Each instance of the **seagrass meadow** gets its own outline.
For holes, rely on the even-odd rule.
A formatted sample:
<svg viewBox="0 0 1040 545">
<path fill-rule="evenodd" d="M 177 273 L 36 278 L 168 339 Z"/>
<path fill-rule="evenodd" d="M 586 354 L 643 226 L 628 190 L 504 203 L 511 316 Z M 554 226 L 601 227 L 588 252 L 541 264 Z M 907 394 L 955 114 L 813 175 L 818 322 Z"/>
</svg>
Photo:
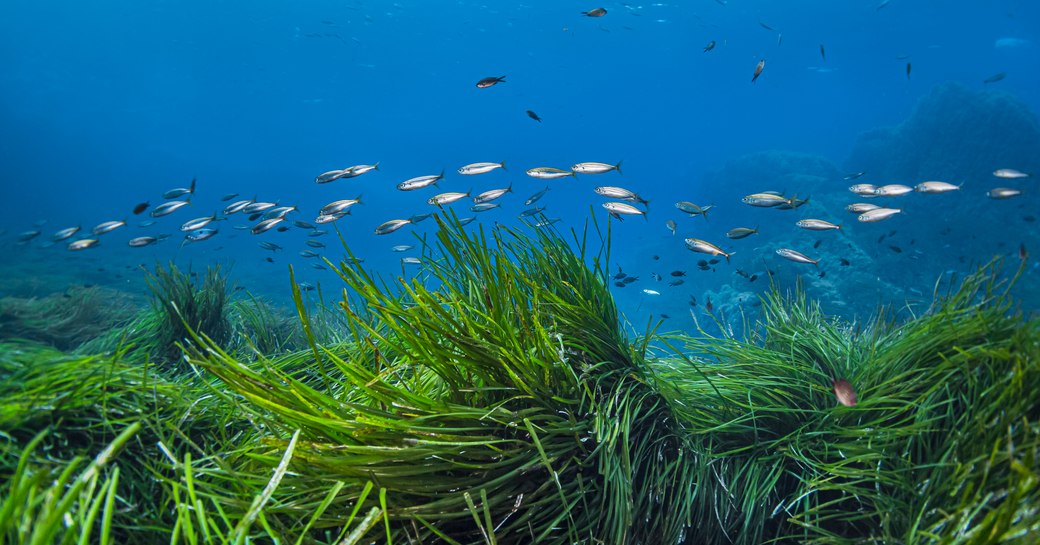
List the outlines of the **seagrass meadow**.
<svg viewBox="0 0 1040 545">
<path fill-rule="evenodd" d="M 567 234 L 544 230 L 528 234 L 502 227 L 465 232 L 454 217 L 438 217 L 439 228 L 425 246 L 422 273 L 411 279 L 373 277 L 349 258 L 335 268 L 343 286 L 338 308 L 315 304 L 292 282 L 297 315 L 288 319 L 262 301 L 236 294 L 224 270 L 194 276 L 167 265 L 149 274 L 154 304 L 86 341 L 75 318 L 67 334 L 18 321 L 22 339 L 0 344 L 0 543 L 585 544 L 941 543 L 946 544 L 1034 543 L 1040 530 L 1040 323 L 1019 311 L 1010 293 L 1019 264 L 991 262 L 949 290 L 936 290 L 930 308 L 904 320 L 881 308 L 872 320 L 850 322 L 828 316 L 800 289 L 774 286 L 741 334 L 661 331 L 657 321 L 635 328 L 620 317 L 607 287 L 610 224 Z M 837 401 L 832 383 L 847 379 L 859 399 L 852 407 Z"/>
</svg>

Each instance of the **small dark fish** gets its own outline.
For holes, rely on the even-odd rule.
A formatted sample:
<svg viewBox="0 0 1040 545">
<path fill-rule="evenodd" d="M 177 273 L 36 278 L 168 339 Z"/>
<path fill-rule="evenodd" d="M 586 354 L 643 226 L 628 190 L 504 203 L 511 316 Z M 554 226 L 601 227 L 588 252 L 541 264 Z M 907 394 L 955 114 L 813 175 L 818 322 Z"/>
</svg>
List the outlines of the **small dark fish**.
<svg viewBox="0 0 1040 545">
<path fill-rule="evenodd" d="M 601 17 L 607 14 L 607 9 L 601 8 L 595 8 L 589 11 L 585 12 L 580 12 L 584 15 L 588 17 Z"/>
<path fill-rule="evenodd" d="M 894 245 L 888 245 L 889 249 L 896 253 L 902 253 L 903 250 L 898 246 Z"/>
<path fill-rule="evenodd" d="M 138 215 L 144 212 L 150 206 L 150 202 L 143 202 L 138 204 L 134 207 L 132 211 L 134 215 Z"/>
<path fill-rule="evenodd" d="M 982 81 L 984 84 L 988 84 L 998 82 L 1004 79 L 1008 75 L 1004 72 L 1000 72 L 989 77 Z"/>
<path fill-rule="evenodd" d="M 505 75 L 500 77 L 487 77 L 482 79 L 476 83 L 476 87 L 481 89 L 486 88 L 493 86 L 501 82 L 505 82 Z"/>
<path fill-rule="evenodd" d="M 658 255 L 653 255 L 652 258 L 653 260 L 658 261 L 660 258 L 660 256 Z"/>
<path fill-rule="evenodd" d="M 632 283 L 638 281 L 638 277 L 636 276 L 627 276 L 627 277 L 623 279 L 623 282 L 627 284 Z"/>
<path fill-rule="evenodd" d="M 266 257 L 265 260 L 266 261 L 270 263 L 274 263 L 276 261 L 271 257 Z"/>
<path fill-rule="evenodd" d="M 681 270 L 675 270 L 670 273 L 672 277 L 681 277 L 686 276 L 686 272 Z"/>
<path fill-rule="evenodd" d="M 757 274 L 753 274 L 748 278 L 749 282 L 754 282 L 756 279 L 757 281 L 758 276 Z"/>
<path fill-rule="evenodd" d="M 877 244 L 878 243 L 882 242 L 887 235 L 886 234 L 882 234 L 877 240 Z"/>
<path fill-rule="evenodd" d="M 753 84 L 758 78 L 764 69 L 765 63 L 766 61 L 763 59 L 758 62 L 754 71 L 753 77 L 751 81 Z"/>
<path fill-rule="evenodd" d="M 667 314 L 662 313 L 660 316 L 663 319 L 670 319 L 670 316 Z"/>
<path fill-rule="evenodd" d="M 826 62 L 826 57 L 825 48 L 823 44 L 820 44 L 820 51 L 821 57 L 824 62 Z"/>
<path fill-rule="evenodd" d="M 538 114 L 531 110 L 527 110 L 526 113 L 528 117 L 538 122 L 542 121 Z"/>
<path fill-rule="evenodd" d="M 679 279 L 669 282 L 668 286 L 678 286 L 683 284 L 685 280 Z"/>
<path fill-rule="evenodd" d="M 697 265 L 700 267 L 706 267 L 708 266 L 708 262 L 707 261 L 702 259 L 703 260 L 698 260 Z"/>
<path fill-rule="evenodd" d="M 303 229 L 312 229 L 310 230 L 316 229 L 314 225 L 308 222 L 301 220 L 293 220 L 293 224 L 297 227 Z"/>
<path fill-rule="evenodd" d="M 705 304 L 705 308 L 708 312 L 712 312 L 713 310 L 713 305 L 711 300 L 709 296 L 706 303 Z"/>
<path fill-rule="evenodd" d="M 1021 218 L 1025 221 L 1031 223 L 1035 222 L 1037 218 L 1036 217 L 1031 215 L 1028 215 Z"/>
<path fill-rule="evenodd" d="M 1024 261 L 1028 258 L 1028 252 L 1024 243 L 1020 243 L 1019 251 L 1018 255 L 1021 260 Z"/>
<path fill-rule="evenodd" d="M 769 31 L 774 31 L 775 33 L 775 29 L 766 24 L 762 22 L 759 22 L 760 26 L 765 29 Z"/>
<path fill-rule="evenodd" d="M 716 41 L 712 40 L 704 47 L 703 52 L 708 52 L 714 49 L 716 45 Z"/>
<path fill-rule="evenodd" d="M 225 194 L 221 199 L 221 201 L 224 202 L 228 201 L 238 196 L 240 194 L 236 193 Z"/>
<path fill-rule="evenodd" d="M 826 272 L 824 271 L 820 271 L 818 275 L 818 278 L 822 279 L 825 278 L 826 274 Z"/>
<path fill-rule="evenodd" d="M 912 65 L 909 61 L 906 65 L 906 75 L 908 80 L 909 80 L 911 73 L 912 69 Z"/>
<path fill-rule="evenodd" d="M 822 240 L 817 239 L 819 240 L 816 240 L 813 246 L 814 249 L 818 248 L 821 245 L 822 241 Z"/>
<path fill-rule="evenodd" d="M 855 173 L 847 175 L 843 178 L 845 181 L 857 179 L 861 177 L 867 173 L 863 171 Z"/>
<path fill-rule="evenodd" d="M 620 271 L 613 277 L 616 280 L 622 280 L 628 276 L 624 273 Z"/>
<path fill-rule="evenodd" d="M 626 283 L 621 281 L 618 281 L 614 283 L 615 286 L 620 287 L 624 287 L 627 285 Z"/>
<path fill-rule="evenodd" d="M 257 212 L 248 216 L 248 221 L 255 221 L 261 217 L 262 215 L 263 217 L 263 212 Z"/>
<path fill-rule="evenodd" d="M 720 260 L 717 258 L 713 258 L 708 261 L 709 264 L 714 264 L 712 265 L 719 263 Z"/>
<path fill-rule="evenodd" d="M 834 392 L 839 403 L 845 406 L 850 407 L 857 405 L 857 398 L 856 393 L 851 384 L 846 379 L 833 379 L 832 384 Z"/>
<path fill-rule="evenodd" d="M 843 266 L 848 266 L 851 264 L 850 261 L 844 258 L 840 258 L 840 265 Z"/>
<path fill-rule="evenodd" d="M 689 302 L 689 306 L 694 307 L 696 307 L 697 303 L 695 296 L 693 296 L 691 295 L 688 304 Z"/>
<path fill-rule="evenodd" d="M 287 225 L 281 225 L 275 230 L 278 232 L 285 232 L 289 230 L 291 228 Z"/>
</svg>

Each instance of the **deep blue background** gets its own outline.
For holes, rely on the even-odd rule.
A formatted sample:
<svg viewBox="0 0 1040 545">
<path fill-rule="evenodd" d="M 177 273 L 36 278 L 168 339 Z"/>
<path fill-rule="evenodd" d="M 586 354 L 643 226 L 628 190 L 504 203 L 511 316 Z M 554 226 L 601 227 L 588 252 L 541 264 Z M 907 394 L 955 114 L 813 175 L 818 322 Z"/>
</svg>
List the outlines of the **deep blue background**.
<svg viewBox="0 0 1040 545">
<path fill-rule="evenodd" d="M 172 1 L 90 2 L 9 0 L 0 4 L 0 163 L 4 261 L 31 271 L 58 268 L 81 281 L 113 280 L 114 271 L 169 258 L 184 263 L 230 262 L 248 289 L 285 294 L 287 263 L 296 263 L 302 281 L 333 280 L 296 255 L 306 237 L 299 231 L 255 237 L 223 221 L 215 239 L 179 248 L 179 224 L 223 207 L 219 196 L 232 192 L 300 206 L 298 218 L 310 221 L 325 202 L 364 194 L 365 204 L 338 223 L 352 249 L 376 270 L 401 272 L 391 245 L 414 242 L 406 230 L 379 238 L 371 230 L 384 220 L 431 210 L 425 202 L 437 189 L 402 194 L 393 187 L 404 178 L 447 171 L 439 190 L 481 191 L 511 184 L 516 192 L 480 219 L 513 224 L 525 198 L 546 185 L 522 174 L 533 166 L 567 167 L 578 161 L 624 161 L 623 173 L 550 182 L 546 215 L 563 218 L 562 227 L 581 227 L 592 204 L 603 215 L 594 185 L 623 185 L 652 200 L 650 221 L 628 220 L 615 230 L 615 254 L 637 256 L 645 236 L 668 237 L 663 222 L 675 216 L 674 200 L 713 201 L 719 188 L 705 187 L 699 175 L 743 153 L 782 148 L 823 155 L 841 166 L 862 131 L 903 121 L 918 99 L 939 83 L 958 82 L 972 88 L 1000 88 L 1036 109 L 1040 101 L 1040 3 L 1029 1 L 893 0 L 881 10 L 877 0 L 793 1 L 748 0 L 642 3 L 602 2 L 609 14 L 599 19 L 580 16 L 596 3 L 547 0 L 523 2 L 256 2 Z M 187 184 L 195 176 L 200 186 L 193 205 L 145 229 L 132 226 L 105 236 L 101 248 L 77 254 L 40 245 L 58 228 L 124 218 L 138 201 L 160 204 L 162 191 Z M 380 171 L 319 187 L 312 179 L 325 170 L 379 161 Z M 474 161 L 506 161 L 508 170 L 477 177 L 460 177 L 453 170 Z M 124 244 L 131 236 L 171 232 L 175 237 L 154 248 L 130 250 Z M 43 236 L 29 245 L 13 246 L 13 236 L 44 219 Z M 256 241 L 269 239 L 287 248 L 268 265 Z M 506 82 L 486 90 L 473 86 L 480 77 L 506 75 Z M 762 57 L 768 62 L 757 84 L 750 84 L 752 70 Z M 985 87 L 983 78 L 1006 71 L 1006 80 Z M 527 118 L 527 109 L 537 111 L 544 123 Z M 914 64 L 909 80 L 901 54 Z M 714 52 L 701 52 L 710 40 L 718 41 Z"/>
</svg>

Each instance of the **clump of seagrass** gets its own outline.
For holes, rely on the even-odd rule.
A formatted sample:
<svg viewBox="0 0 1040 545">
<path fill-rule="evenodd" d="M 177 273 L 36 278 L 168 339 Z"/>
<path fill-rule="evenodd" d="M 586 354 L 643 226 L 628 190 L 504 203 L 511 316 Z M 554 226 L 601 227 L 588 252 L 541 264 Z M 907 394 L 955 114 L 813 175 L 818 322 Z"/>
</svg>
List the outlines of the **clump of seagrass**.
<svg viewBox="0 0 1040 545">
<path fill-rule="evenodd" d="M 25 298 L 7 297 L 0 299 L 0 340 L 19 339 L 43 343 L 62 350 L 70 350 L 113 329 L 126 324 L 133 316 L 137 305 L 132 297 L 120 291 L 96 286 L 73 286 L 60 293 L 55 293 L 39 298 Z"/>
<path fill-rule="evenodd" d="M 231 305 L 232 309 L 235 339 L 256 353 L 265 356 L 271 356 L 299 350 L 306 348 L 307 342 L 296 316 L 273 306 L 268 301 L 255 297 L 251 297 L 247 300 L 236 301 Z"/>
<path fill-rule="evenodd" d="M 614 303 L 605 285 L 607 257 L 600 243 L 596 254 L 582 238 L 576 250 L 551 231 L 530 237 L 502 228 L 470 237 L 457 222 L 441 220 L 437 248 L 427 248 L 425 281 L 400 279 L 394 288 L 345 263 L 339 270 L 349 295 L 342 303 L 352 340 L 347 345 L 323 347 L 250 367 L 219 351 L 194 362 L 219 376 L 235 394 L 249 401 L 243 408 L 268 429 L 253 452 L 231 470 L 208 463 L 195 464 L 196 485 L 212 498 L 224 497 L 222 513 L 242 517 L 252 498 L 226 489 L 227 481 L 263 489 L 291 434 L 300 430 L 279 492 L 269 504 L 265 521 L 286 540 L 304 530 L 301 521 L 313 516 L 307 528 L 330 532 L 329 541 L 349 530 L 368 541 L 443 543 L 676 543 L 688 524 L 689 506 L 683 494 L 695 486 L 681 456 L 683 441 L 665 403 L 654 391 L 643 343 L 630 343 L 623 335 Z M 342 515 L 349 512 L 371 514 L 351 529 Z M 310 331 L 308 316 L 300 303 L 305 331 Z M 318 503 L 328 507 L 323 514 L 313 514 Z M 301 357 L 310 359 L 309 370 L 300 366 Z"/>
<path fill-rule="evenodd" d="M 218 265 L 207 267 L 205 274 L 184 273 L 172 263 L 164 267 L 159 265 L 147 279 L 154 298 L 154 321 L 141 323 L 145 334 L 144 341 L 151 349 L 152 355 L 168 362 L 179 361 L 184 350 L 190 351 L 201 348 L 199 336 L 207 338 L 218 346 L 226 346 L 232 337 L 232 327 L 228 316 L 231 287 L 227 276 Z"/>
</svg>

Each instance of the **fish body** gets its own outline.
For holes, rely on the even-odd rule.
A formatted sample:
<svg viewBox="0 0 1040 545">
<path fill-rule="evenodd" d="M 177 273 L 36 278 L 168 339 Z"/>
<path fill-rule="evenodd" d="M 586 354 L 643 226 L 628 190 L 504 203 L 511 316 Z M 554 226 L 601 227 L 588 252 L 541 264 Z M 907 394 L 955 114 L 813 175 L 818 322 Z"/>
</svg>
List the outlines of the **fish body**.
<svg viewBox="0 0 1040 545">
<path fill-rule="evenodd" d="M 907 79 L 909 79 L 911 74 L 912 68 L 912 66 L 911 62 L 907 62 L 906 67 L 906 75 Z"/>
<path fill-rule="evenodd" d="M 152 211 L 148 214 L 152 217 L 162 217 L 170 214 L 182 207 L 190 204 L 190 200 L 185 200 L 181 201 L 172 201 L 164 203 L 152 209 Z"/>
<path fill-rule="evenodd" d="M 218 233 L 218 230 L 213 228 L 203 228 L 187 233 L 185 236 L 185 243 L 203 241 L 213 237 Z"/>
<path fill-rule="evenodd" d="M 914 190 L 920 193 L 926 193 L 930 194 L 943 193 L 959 190 L 961 186 L 939 181 L 928 181 L 917 184 L 914 188 Z"/>
<path fill-rule="evenodd" d="M 468 191 L 464 193 L 460 192 L 447 192 L 436 195 L 428 199 L 428 204 L 440 206 L 453 203 L 464 198 L 469 197 L 471 192 Z"/>
<path fill-rule="evenodd" d="M 230 200 L 238 196 L 240 194 L 236 193 L 229 193 L 221 197 L 221 202 L 225 202 Z"/>
<path fill-rule="evenodd" d="M 270 219 L 276 217 L 283 217 L 289 213 L 289 212 L 296 211 L 298 207 L 294 206 L 282 206 L 270 209 L 266 211 L 263 215 L 263 219 Z"/>
<path fill-rule="evenodd" d="M 531 110 L 527 110 L 526 113 L 528 117 L 538 122 L 542 121 L 538 114 Z"/>
<path fill-rule="evenodd" d="M 480 80 L 476 83 L 476 87 L 482 89 L 491 87 L 497 84 L 505 81 L 505 76 L 498 77 L 487 77 Z"/>
<path fill-rule="evenodd" d="M 435 185 L 439 180 L 443 179 L 444 175 L 443 171 L 437 175 L 428 175 L 411 178 L 398 184 L 397 189 L 404 191 L 409 191 L 423 188 L 431 185 Z"/>
<path fill-rule="evenodd" d="M 810 199 L 808 197 L 804 199 L 798 199 L 797 195 L 795 195 L 775 207 L 777 209 L 784 210 L 788 210 L 795 209 L 808 203 Z"/>
<path fill-rule="evenodd" d="M 82 240 L 73 241 L 67 245 L 67 249 L 71 251 L 78 251 L 97 246 L 99 243 L 99 239 L 80 239 Z"/>
<path fill-rule="evenodd" d="M 677 231 L 677 225 L 675 221 L 673 220 L 668 220 L 667 219 L 666 226 L 671 232 L 674 237 Z"/>
<path fill-rule="evenodd" d="M 690 215 L 703 215 L 707 221 L 707 213 L 714 205 L 707 205 L 703 207 L 687 201 L 680 201 L 675 203 L 675 207 L 681 211 Z"/>
<path fill-rule="evenodd" d="M 659 295 L 660 295 L 660 292 L 650 289 L 644 289 L 641 291 L 645 294 L 654 296 Z"/>
<path fill-rule="evenodd" d="M 56 242 L 65 240 L 69 238 L 79 231 L 80 231 L 81 227 L 79 226 L 75 226 L 60 230 L 56 232 L 52 235 L 51 240 Z"/>
<path fill-rule="evenodd" d="M 1022 195 L 1022 190 L 1010 188 L 997 188 L 994 188 L 987 192 L 987 196 L 993 199 L 1006 199 Z"/>
<path fill-rule="evenodd" d="M 479 162 L 466 165 L 458 168 L 458 173 L 462 175 L 475 175 L 487 173 L 500 168 L 505 169 L 505 162 L 496 163 L 490 162 Z"/>
<path fill-rule="evenodd" d="M 512 192 L 511 185 L 508 188 L 494 189 L 481 193 L 473 198 L 473 202 L 476 204 L 486 203 L 498 199 L 507 193 Z"/>
<path fill-rule="evenodd" d="M 738 227 L 730 230 L 726 233 L 726 236 L 731 239 L 742 239 L 759 232 L 759 230 L 757 227 L 753 229 L 749 228 Z"/>
<path fill-rule="evenodd" d="M 194 193 L 194 185 L 190 188 L 177 188 L 171 189 L 163 193 L 163 199 L 175 199 L 182 196 Z"/>
<path fill-rule="evenodd" d="M 814 266 L 818 266 L 818 262 L 799 252 L 788 248 L 780 248 L 776 250 L 777 254 L 784 258 L 794 262 L 808 264 L 813 264 Z"/>
<path fill-rule="evenodd" d="M 413 224 L 417 224 L 424 220 L 425 220 L 433 216 L 433 213 L 425 213 L 421 214 L 416 214 L 410 217 L 409 219 Z"/>
<path fill-rule="evenodd" d="M 100 235 L 108 233 L 118 228 L 122 227 L 126 225 L 126 221 L 121 220 L 117 221 L 107 221 L 97 225 L 92 230 L 93 235 Z"/>
<path fill-rule="evenodd" d="M 545 207 L 537 207 L 533 208 L 527 209 L 519 213 L 518 218 L 522 218 L 534 216 L 544 211 Z"/>
<path fill-rule="evenodd" d="M 754 71 L 753 77 L 751 81 L 754 84 L 763 71 L 766 61 L 763 59 L 758 62 Z"/>
<path fill-rule="evenodd" d="M 498 203 L 480 203 L 474 205 L 470 207 L 470 210 L 474 212 L 483 212 L 491 210 L 502 206 Z"/>
<path fill-rule="evenodd" d="M 537 192 L 530 197 L 524 202 L 525 206 L 530 206 L 536 202 L 543 197 L 550 189 L 547 185 L 547 187 Z"/>
<path fill-rule="evenodd" d="M 401 260 L 402 265 L 421 265 L 421 259 L 417 257 L 402 257 Z"/>
<path fill-rule="evenodd" d="M 605 197 L 619 199 L 630 202 L 636 202 L 642 204 L 647 205 L 648 201 L 644 199 L 637 194 L 624 188 L 612 186 L 600 186 L 593 189 L 598 194 Z"/>
<path fill-rule="evenodd" d="M 902 209 L 884 208 L 878 208 L 860 214 L 857 218 L 859 222 L 876 222 L 884 220 L 902 212 Z"/>
<path fill-rule="evenodd" d="M 534 223 L 534 227 L 546 227 L 561 221 L 562 218 L 556 217 L 558 218 L 546 218 L 538 221 Z"/>
<path fill-rule="evenodd" d="M 398 245 L 393 247 L 392 246 L 391 251 L 396 252 L 402 252 L 410 250 L 414 248 L 414 246 L 412 245 Z"/>
<path fill-rule="evenodd" d="M 349 173 L 346 177 L 355 177 L 360 176 L 369 172 L 379 169 L 379 164 L 377 161 L 375 164 L 369 165 L 361 164 L 363 165 L 356 165 L 348 168 Z"/>
<path fill-rule="evenodd" d="M 998 82 L 1004 79 L 1008 75 L 1004 72 L 1000 72 L 989 77 L 982 81 L 984 84 L 988 84 Z"/>
<path fill-rule="evenodd" d="M 564 170 L 551 167 L 536 167 L 527 170 L 526 174 L 531 177 L 539 179 L 543 179 L 547 180 L 563 178 L 569 176 L 576 176 L 576 172 L 569 170 Z"/>
<path fill-rule="evenodd" d="M 606 8 L 598 7 L 588 11 L 582 12 L 580 13 L 588 17 L 600 17 L 604 16 L 607 12 Z"/>
<path fill-rule="evenodd" d="M 334 222 L 349 214 L 349 210 L 339 213 L 325 214 L 320 214 L 314 219 L 315 223 L 321 225 L 329 223 Z"/>
<path fill-rule="evenodd" d="M 871 184 L 856 184 L 849 187 L 849 191 L 855 194 L 860 196 L 871 197 L 878 196 L 875 192 L 878 188 L 878 186 Z"/>
<path fill-rule="evenodd" d="M 133 238 L 128 241 L 128 246 L 136 248 L 148 246 L 157 243 L 160 239 L 156 237 L 148 236 L 142 236 Z"/>
<path fill-rule="evenodd" d="M 714 49 L 716 45 L 716 41 L 712 40 L 704 47 L 703 52 L 708 52 Z"/>
<path fill-rule="evenodd" d="M 846 206 L 846 210 L 853 213 L 860 214 L 873 210 L 881 208 L 879 205 L 877 205 L 866 203 L 854 203 Z"/>
<path fill-rule="evenodd" d="M 890 184 L 878 187 L 873 191 L 876 196 L 892 197 L 890 196 L 900 196 L 905 195 L 914 191 L 914 188 L 903 184 Z"/>
<path fill-rule="evenodd" d="M 770 193 L 758 193 L 744 196 L 741 201 L 749 205 L 757 207 L 774 207 L 785 203 L 789 204 L 790 200 L 782 196 Z"/>
<path fill-rule="evenodd" d="M 826 63 L 826 57 L 825 48 L 823 44 L 820 44 L 819 48 L 822 60 Z"/>
<path fill-rule="evenodd" d="M 304 242 L 308 246 L 315 248 L 325 248 L 326 246 L 325 244 L 317 240 L 308 240 Z"/>
<path fill-rule="evenodd" d="M 461 226 L 465 226 L 471 223 L 477 219 L 475 215 L 472 217 L 464 218 L 460 218 L 459 221 L 459 225 Z"/>
<path fill-rule="evenodd" d="M 253 202 L 242 208 L 241 212 L 245 214 L 253 214 L 267 211 L 278 206 L 277 203 L 265 202 Z"/>
<path fill-rule="evenodd" d="M 332 202 L 326 205 L 319 211 L 319 215 L 330 215 L 342 213 L 344 212 L 354 205 L 361 203 L 361 195 L 354 199 L 345 199 Z"/>
<path fill-rule="evenodd" d="M 832 379 L 832 385 L 836 398 L 840 404 L 851 408 L 857 404 L 857 396 L 855 391 L 851 384 L 846 379 Z M 882 4 L 878 9 L 884 5 Z"/>
<path fill-rule="evenodd" d="M 319 257 L 321 255 L 311 250 L 303 250 L 299 252 L 300 257 L 309 258 Z"/>
<path fill-rule="evenodd" d="M 262 241 L 258 243 L 259 247 L 265 250 L 274 251 L 282 250 L 282 247 L 272 242 L 266 241 Z M 307 242 L 313 242 L 308 240 Z"/>
<path fill-rule="evenodd" d="M 814 219 L 803 219 L 796 222 L 796 226 L 797 226 L 803 229 L 816 231 L 833 230 L 841 229 L 841 225 L 831 223 L 824 220 Z"/>
<path fill-rule="evenodd" d="M 993 176 L 1004 179 L 1016 179 L 1025 178 L 1030 176 L 1030 174 L 1014 169 L 1007 168 L 1003 168 L 994 171 Z"/>
<path fill-rule="evenodd" d="M 138 204 L 133 208 L 132 212 L 134 215 L 138 215 L 142 213 L 150 206 L 150 202 L 143 202 Z"/>
<path fill-rule="evenodd" d="M 215 213 L 213 216 L 203 217 L 190 220 L 184 223 L 179 229 L 183 232 L 193 231 L 204 227 L 217 219 Z"/>
<path fill-rule="evenodd" d="M 843 180 L 847 181 L 857 179 L 861 177 L 866 174 L 865 170 L 860 172 L 854 173 L 847 175 L 843 177 Z"/>
<path fill-rule="evenodd" d="M 694 238 L 686 238 L 684 242 L 687 248 L 692 251 L 717 256 L 724 256 L 728 263 L 732 254 L 724 252 L 722 249 L 715 245 L 703 240 Z"/>
<path fill-rule="evenodd" d="M 253 235 L 261 234 L 275 227 L 279 224 L 285 221 L 284 218 L 278 217 L 264 220 L 258 223 L 251 228 L 251 231 Z"/>
<path fill-rule="evenodd" d="M 627 203 L 615 202 L 603 203 L 603 207 L 607 210 L 610 215 L 620 220 L 622 215 L 641 215 L 646 219 L 645 212 Z"/>
<path fill-rule="evenodd" d="M 229 215 L 240 212 L 246 207 L 254 203 L 254 200 L 249 199 L 247 200 L 241 200 L 231 204 L 226 207 L 223 211 L 223 215 Z"/>
<path fill-rule="evenodd" d="M 383 235 L 392 233 L 413 222 L 408 219 L 393 219 L 380 224 L 374 231 L 376 235 Z"/>
<path fill-rule="evenodd" d="M 610 164 L 598 162 L 585 162 L 574 164 L 571 168 L 572 172 L 583 174 L 599 174 L 609 172 L 615 170 L 620 174 L 621 160 L 616 164 Z"/>
</svg>

